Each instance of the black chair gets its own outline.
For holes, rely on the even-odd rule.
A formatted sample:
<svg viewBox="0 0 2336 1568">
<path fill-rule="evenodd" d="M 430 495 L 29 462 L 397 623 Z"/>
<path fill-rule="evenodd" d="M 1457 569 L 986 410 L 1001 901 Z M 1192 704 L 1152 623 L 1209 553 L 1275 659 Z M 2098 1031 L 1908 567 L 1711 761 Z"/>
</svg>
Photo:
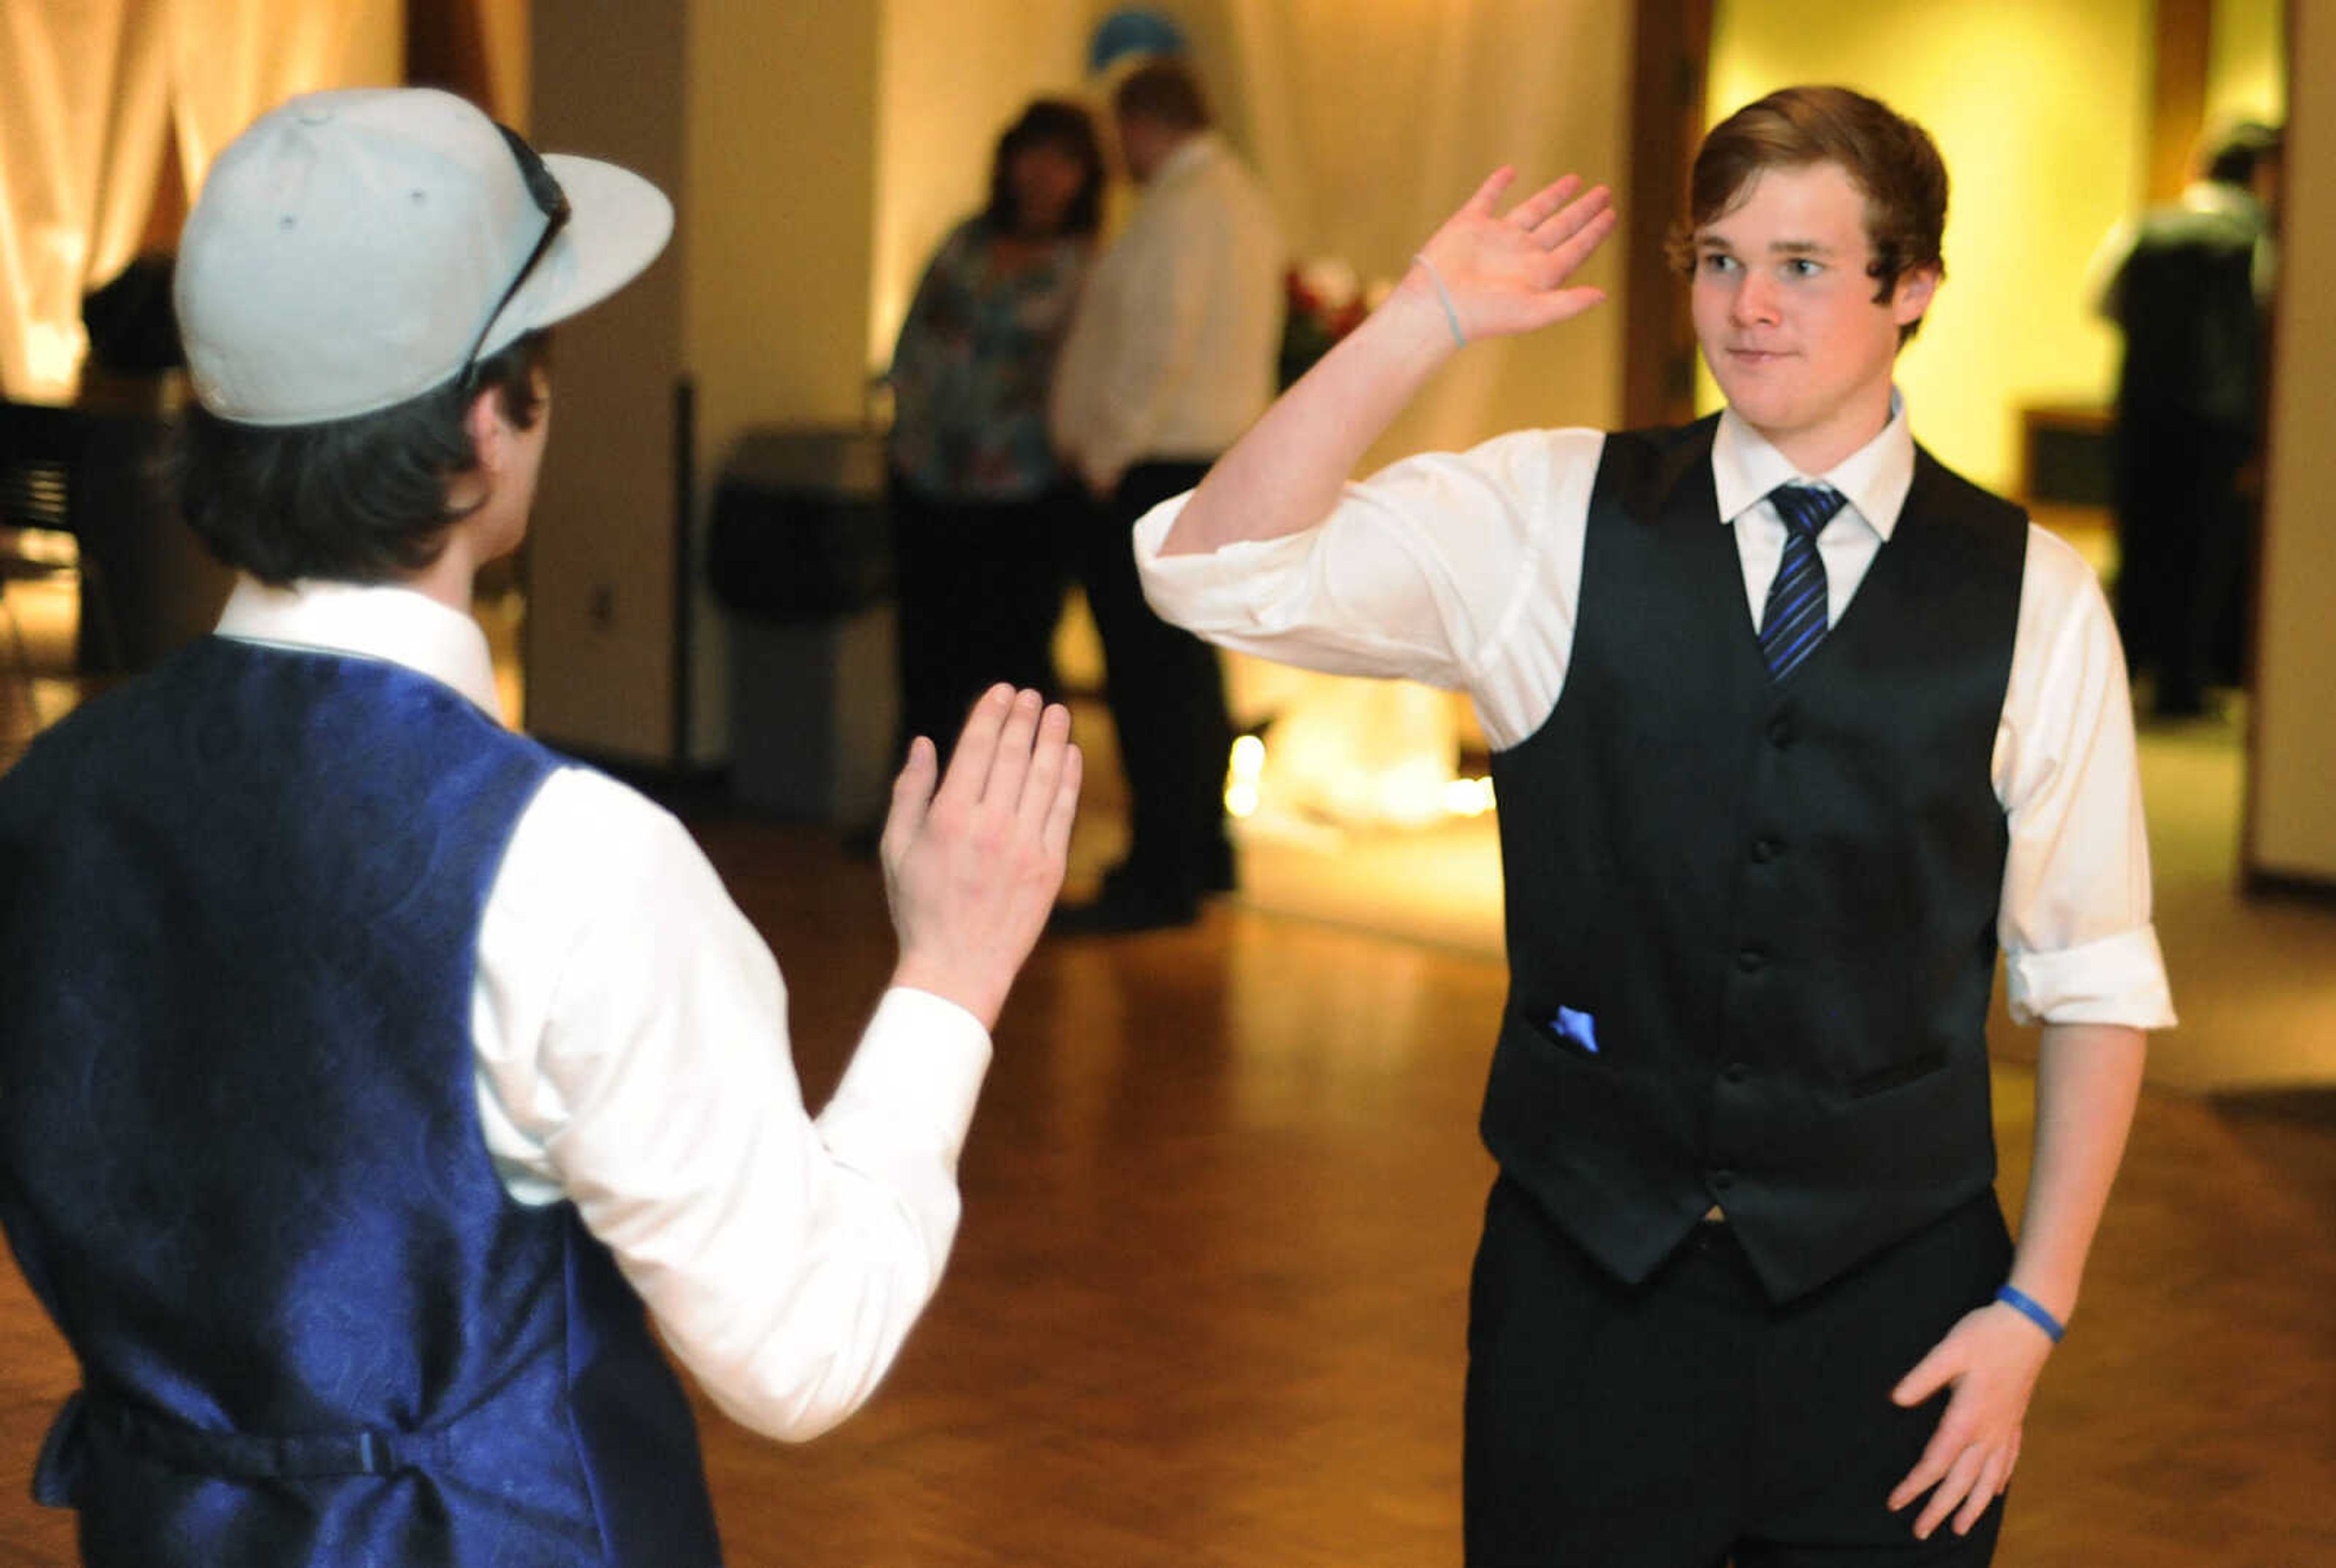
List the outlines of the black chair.
<svg viewBox="0 0 2336 1568">
<path fill-rule="evenodd" d="M 91 415 L 73 408 L 0 401 L 0 591 L 10 582 L 73 579 L 79 585 L 81 610 L 77 661 L 83 667 L 111 671 L 122 667 L 124 651 L 104 576 L 88 542 L 86 522 L 75 504 L 88 482 L 96 425 Z M 22 628 L 12 609 L 6 610 L 19 671 L 28 677 L 32 667 Z"/>
</svg>

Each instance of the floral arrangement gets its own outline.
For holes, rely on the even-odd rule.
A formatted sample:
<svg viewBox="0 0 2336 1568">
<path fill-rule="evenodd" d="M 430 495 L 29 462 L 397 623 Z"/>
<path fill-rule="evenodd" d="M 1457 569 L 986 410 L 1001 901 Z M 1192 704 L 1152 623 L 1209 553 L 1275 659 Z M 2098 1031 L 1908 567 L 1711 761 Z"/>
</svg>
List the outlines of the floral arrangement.
<svg viewBox="0 0 2336 1568">
<path fill-rule="evenodd" d="M 1356 268 L 1339 258 L 1322 258 L 1293 265 L 1286 274 L 1286 317 L 1278 361 L 1279 385 L 1286 389 L 1369 314 L 1392 288 L 1392 284 L 1379 279 L 1366 288 Z"/>
</svg>

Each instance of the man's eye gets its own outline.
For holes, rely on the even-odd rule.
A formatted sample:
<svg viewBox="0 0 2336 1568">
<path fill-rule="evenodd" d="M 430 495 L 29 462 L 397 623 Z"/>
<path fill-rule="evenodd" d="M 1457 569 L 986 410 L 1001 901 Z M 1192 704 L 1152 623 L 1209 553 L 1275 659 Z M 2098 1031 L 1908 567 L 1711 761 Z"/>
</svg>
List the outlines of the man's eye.
<svg viewBox="0 0 2336 1568">
<path fill-rule="evenodd" d="M 1736 264 L 1733 257 L 1718 253 L 1707 253 L 1699 258 L 1698 264 L 1702 270 L 1717 274 L 1725 273 L 1733 269 Z"/>
<path fill-rule="evenodd" d="M 1823 269 L 1821 264 L 1806 258 L 1793 258 L 1786 262 L 1786 270 L 1789 276 L 1805 278 L 1817 276 Z"/>
</svg>

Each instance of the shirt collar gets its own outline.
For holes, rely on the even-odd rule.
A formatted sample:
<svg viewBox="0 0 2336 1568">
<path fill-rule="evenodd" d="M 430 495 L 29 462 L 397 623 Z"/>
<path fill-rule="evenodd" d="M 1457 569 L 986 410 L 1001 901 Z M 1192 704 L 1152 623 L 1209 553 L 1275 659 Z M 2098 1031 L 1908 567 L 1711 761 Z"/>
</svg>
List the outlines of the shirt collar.
<svg viewBox="0 0 2336 1568">
<path fill-rule="evenodd" d="M 1191 134 L 1163 161 L 1151 183 L 1157 189 L 1181 179 L 1214 157 L 1220 142 L 1217 133 L 1211 130 L 1202 130 Z"/>
<path fill-rule="evenodd" d="M 245 575 L 238 578 L 217 627 L 218 635 L 237 640 L 366 657 L 404 667 L 450 687 L 499 723 L 501 706 L 490 650 L 483 631 L 473 619 L 415 590 L 401 587 L 307 579 L 279 589 Z"/>
<path fill-rule="evenodd" d="M 1715 439 L 1712 456 L 1715 487 L 1721 522 L 1730 524 L 1781 484 L 1822 482 L 1842 493 L 1848 504 L 1885 541 L 1891 537 L 1911 487 L 1915 450 L 1902 394 L 1893 387 L 1888 424 L 1874 439 L 1825 474 L 1805 474 L 1731 409 L 1723 412 Z"/>
<path fill-rule="evenodd" d="M 2263 205 L 2252 191 L 2243 187 L 2221 181 L 2197 180 L 2185 188 L 2179 204 L 2192 211 L 2250 219 L 2260 219 Z"/>
</svg>

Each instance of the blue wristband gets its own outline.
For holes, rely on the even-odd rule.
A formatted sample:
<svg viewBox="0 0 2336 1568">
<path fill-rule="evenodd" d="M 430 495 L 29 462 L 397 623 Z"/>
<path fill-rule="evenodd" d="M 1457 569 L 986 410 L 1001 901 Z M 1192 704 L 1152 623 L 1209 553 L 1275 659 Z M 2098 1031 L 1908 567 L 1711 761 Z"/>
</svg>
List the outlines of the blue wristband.
<svg viewBox="0 0 2336 1568">
<path fill-rule="evenodd" d="M 2029 1296 L 2008 1283 L 1999 1288 L 1995 1295 L 1996 1300 L 2011 1308 L 2030 1320 L 2056 1344 L 2062 1340 L 2066 1327 L 2045 1308 Z"/>
<path fill-rule="evenodd" d="M 1423 254 L 1416 254 L 1412 259 L 1425 270 L 1441 304 L 1456 346 L 1465 348 L 1468 342 L 1461 326 L 1454 302 L 1436 268 Z"/>
</svg>

